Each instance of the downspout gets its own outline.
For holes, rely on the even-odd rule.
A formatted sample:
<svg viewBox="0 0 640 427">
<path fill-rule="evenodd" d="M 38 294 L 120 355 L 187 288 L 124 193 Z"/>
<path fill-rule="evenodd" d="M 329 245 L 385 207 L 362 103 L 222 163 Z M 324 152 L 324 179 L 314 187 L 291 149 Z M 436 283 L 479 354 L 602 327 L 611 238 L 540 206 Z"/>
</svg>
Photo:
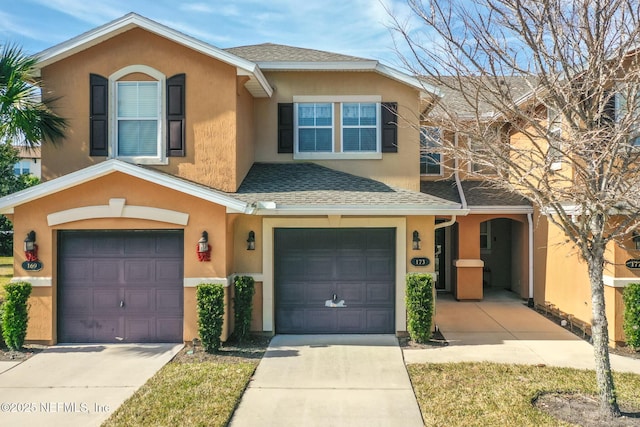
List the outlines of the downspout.
<svg viewBox="0 0 640 427">
<path fill-rule="evenodd" d="M 527 216 L 528 222 L 529 250 L 528 259 L 529 269 L 528 273 L 529 289 L 528 307 L 534 307 L 534 266 L 533 259 L 534 261 L 533 251 L 534 247 L 533 238 L 533 223 L 532 214 L 528 212 Z"/>
<path fill-rule="evenodd" d="M 468 209 L 467 203 L 461 183 L 459 175 L 459 160 L 457 154 L 454 159 L 455 164 L 454 165 L 454 176 L 462 206 L 462 209 Z M 454 137 L 454 145 L 457 150 L 458 147 L 458 134 L 459 133 L 455 132 Z"/>
</svg>

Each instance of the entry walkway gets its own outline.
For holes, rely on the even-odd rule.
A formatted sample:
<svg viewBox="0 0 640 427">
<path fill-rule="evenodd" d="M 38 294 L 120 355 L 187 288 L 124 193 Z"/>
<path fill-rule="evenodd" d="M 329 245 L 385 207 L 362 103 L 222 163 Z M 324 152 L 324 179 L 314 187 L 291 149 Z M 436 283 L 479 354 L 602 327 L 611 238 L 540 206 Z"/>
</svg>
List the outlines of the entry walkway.
<svg viewBox="0 0 640 427">
<path fill-rule="evenodd" d="M 409 379 L 396 338 L 392 335 L 280 335 L 273 338 L 262 360 L 231 421 L 231 427 L 258 426 L 402 426 L 406 427 L 423 426 L 422 418 Z"/>
<path fill-rule="evenodd" d="M 449 343 L 447 347 L 432 347 L 425 349 L 404 349 L 405 363 L 439 363 L 469 361 L 486 361 L 502 363 L 527 364 L 536 364 L 583 369 L 595 369 L 593 349 L 590 344 L 530 308 L 521 300 L 508 292 L 490 293 L 482 302 L 457 302 L 449 295 L 438 295 L 436 307 L 436 323 Z M 640 373 L 640 360 L 611 354 L 611 361 L 614 371 Z"/>
</svg>

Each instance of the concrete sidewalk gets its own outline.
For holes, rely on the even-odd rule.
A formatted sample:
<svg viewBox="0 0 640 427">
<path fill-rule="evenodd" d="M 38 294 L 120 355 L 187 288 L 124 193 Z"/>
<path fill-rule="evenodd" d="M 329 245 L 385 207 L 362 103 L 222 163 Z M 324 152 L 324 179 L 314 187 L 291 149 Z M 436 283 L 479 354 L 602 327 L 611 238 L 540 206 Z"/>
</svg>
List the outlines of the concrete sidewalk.
<svg viewBox="0 0 640 427">
<path fill-rule="evenodd" d="M 99 426 L 116 409 L 176 354 L 182 348 L 182 344 L 100 344 L 94 345 L 59 345 L 50 347 L 19 364 L 9 367 L 9 363 L 0 365 L 0 425 L 13 426 L 27 425 L 40 426 Z"/>
<path fill-rule="evenodd" d="M 281 335 L 274 337 L 235 413 L 230 425 L 234 427 L 255 426 L 394 426 L 423 426 L 423 421 L 408 376 L 396 338 L 391 335 Z"/>
<path fill-rule="evenodd" d="M 490 294 L 481 302 L 457 302 L 450 295 L 438 296 L 437 303 L 436 323 L 449 343 L 447 347 L 433 347 L 426 349 L 404 349 L 405 363 L 439 363 L 469 361 L 484 361 L 519 364 L 543 364 L 551 366 L 570 367 L 581 369 L 595 369 L 593 348 L 590 344 L 528 307 L 519 299 L 506 292 Z M 612 367 L 615 371 L 640 373 L 640 360 L 611 354 Z"/>
</svg>

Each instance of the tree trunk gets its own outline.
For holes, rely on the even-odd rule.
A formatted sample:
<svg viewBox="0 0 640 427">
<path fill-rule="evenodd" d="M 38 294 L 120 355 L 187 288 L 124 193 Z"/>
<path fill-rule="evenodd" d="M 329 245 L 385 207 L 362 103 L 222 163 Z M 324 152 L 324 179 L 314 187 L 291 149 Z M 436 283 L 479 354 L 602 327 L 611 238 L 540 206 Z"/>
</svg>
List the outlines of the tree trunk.
<svg viewBox="0 0 640 427">
<path fill-rule="evenodd" d="M 620 410 L 618 406 L 610 362 L 608 342 L 609 341 L 608 328 L 608 322 L 606 317 L 604 293 L 603 273 L 604 271 L 604 248 L 598 248 L 593 251 L 588 268 L 591 287 L 592 305 L 592 336 L 595 360 L 595 367 L 597 383 L 599 391 L 601 413 L 606 416 L 611 418 L 620 416 Z"/>
</svg>

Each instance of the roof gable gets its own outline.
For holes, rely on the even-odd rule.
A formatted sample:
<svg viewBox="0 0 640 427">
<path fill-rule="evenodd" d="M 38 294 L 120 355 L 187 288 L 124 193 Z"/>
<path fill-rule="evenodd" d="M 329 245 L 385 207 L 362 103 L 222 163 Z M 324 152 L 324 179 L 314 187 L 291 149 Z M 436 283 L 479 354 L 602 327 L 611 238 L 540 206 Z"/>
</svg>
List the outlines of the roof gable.
<svg viewBox="0 0 640 427">
<path fill-rule="evenodd" d="M 130 13 L 124 16 L 43 51 L 36 55 L 38 59 L 37 68 L 42 68 L 87 49 L 134 28 L 140 28 L 170 40 L 208 56 L 235 67 L 238 75 L 248 76 L 251 80 L 245 85 L 254 97 L 270 97 L 273 91 L 260 69 L 255 63 L 213 46 L 135 13 Z"/>
</svg>

